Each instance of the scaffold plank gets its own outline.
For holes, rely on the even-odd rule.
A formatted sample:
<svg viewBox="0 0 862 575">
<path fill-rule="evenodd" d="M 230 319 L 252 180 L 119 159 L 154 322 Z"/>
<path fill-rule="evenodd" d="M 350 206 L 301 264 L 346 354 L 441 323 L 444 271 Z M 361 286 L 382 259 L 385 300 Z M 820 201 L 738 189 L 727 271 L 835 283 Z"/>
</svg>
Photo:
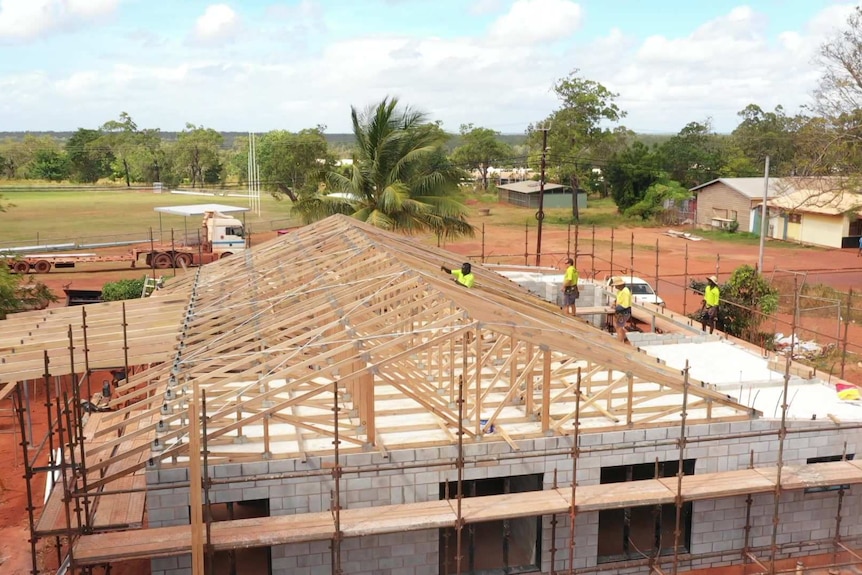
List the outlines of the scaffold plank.
<svg viewBox="0 0 862 575">
<path fill-rule="evenodd" d="M 684 476 L 682 480 L 682 498 L 686 501 L 692 501 L 769 491 L 774 487 L 774 480 L 770 480 L 758 473 L 752 473 L 752 469 L 743 469 L 734 471 L 705 474 L 699 474 Z M 674 477 L 658 479 L 674 495 L 677 491 L 678 478 Z"/>
</svg>

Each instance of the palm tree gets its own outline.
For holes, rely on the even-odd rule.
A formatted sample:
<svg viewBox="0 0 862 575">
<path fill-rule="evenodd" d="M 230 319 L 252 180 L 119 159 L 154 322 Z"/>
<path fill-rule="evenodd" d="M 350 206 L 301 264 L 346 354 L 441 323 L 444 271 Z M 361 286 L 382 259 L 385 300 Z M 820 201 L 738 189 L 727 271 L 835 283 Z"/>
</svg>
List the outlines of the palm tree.
<svg viewBox="0 0 862 575">
<path fill-rule="evenodd" d="M 437 124 L 427 123 L 425 115 L 407 107 L 399 108 L 397 98 L 387 98 L 361 115 L 353 106 L 351 113 L 357 149 L 352 166 L 346 173 L 328 172 L 325 189 L 299 197 L 293 208 L 306 224 L 336 213 L 347 214 L 380 228 L 408 233 L 431 231 L 443 237 L 473 236 L 475 230 L 466 220 L 466 207 L 453 197 L 462 173 L 448 161 L 442 148 L 446 135 Z"/>
</svg>

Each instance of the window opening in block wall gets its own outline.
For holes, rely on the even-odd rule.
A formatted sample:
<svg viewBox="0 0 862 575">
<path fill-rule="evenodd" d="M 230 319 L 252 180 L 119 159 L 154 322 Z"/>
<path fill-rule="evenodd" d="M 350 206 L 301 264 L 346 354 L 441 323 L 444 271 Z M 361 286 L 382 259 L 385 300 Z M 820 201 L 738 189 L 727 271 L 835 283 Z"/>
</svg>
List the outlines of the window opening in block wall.
<svg viewBox="0 0 862 575">
<path fill-rule="evenodd" d="M 833 462 L 845 460 L 849 461 L 854 459 L 854 454 L 848 454 L 845 456 L 839 455 L 815 457 L 806 459 L 807 464 Z M 819 493 L 842 490 L 846 491 L 850 489 L 850 484 L 841 484 L 843 485 L 838 485 L 818 487 L 809 487 L 804 489 L 805 494 Z"/>
<path fill-rule="evenodd" d="M 542 522 L 541 515 L 463 525 L 461 537 L 462 554 L 461 563 L 461 574 L 482 575 L 514 574 L 540 571 Z M 499 478 L 462 481 L 462 497 L 471 497 L 517 493 L 542 490 L 543 474 L 534 474 Z M 456 575 L 457 533 L 454 528 L 441 528 L 439 532 L 439 571 L 441 575 Z M 457 496 L 457 482 L 440 483 L 440 498 L 454 500 Z"/>
<path fill-rule="evenodd" d="M 673 554 L 674 536 L 676 521 L 676 508 L 674 504 L 663 504 L 599 511 L 598 563 L 643 559 L 660 554 Z M 679 468 L 679 460 L 644 464 L 602 467 L 600 483 L 604 484 L 636 481 L 667 477 L 675 477 Z M 681 518 L 680 552 L 688 552 L 690 547 L 692 518 L 692 502 L 683 503 Z M 686 459 L 683 464 L 684 475 L 694 475 L 695 459 Z"/>
<path fill-rule="evenodd" d="M 271 575 L 272 571 L 271 554 L 271 547 L 262 547 L 233 549 L 216 551 L 213 555 L 213 575 Z M 213 522 L 270 516 L 268 499 L 242 501 L 210 504 Z M 206 505 L 203 510 L 205 519 Z"/>
</svg>

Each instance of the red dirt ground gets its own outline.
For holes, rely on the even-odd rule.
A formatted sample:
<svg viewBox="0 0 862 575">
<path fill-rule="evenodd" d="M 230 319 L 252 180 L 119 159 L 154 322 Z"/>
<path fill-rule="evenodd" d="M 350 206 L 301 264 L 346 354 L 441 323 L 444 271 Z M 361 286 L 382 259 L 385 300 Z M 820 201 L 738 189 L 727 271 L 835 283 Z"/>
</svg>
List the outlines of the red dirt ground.
<svg viewBox="0 0 862 575">
<path fill-rule="evenodd" d="M 737 265 L 757 265 L 758 247 L 702 241 L 698 242 L 666 236 L 663 229 L 615 229 L 613 245 L 609 229 L 596 229 L 594 243 L 591 229 L 581 229 L 577 243 L 577 265 L 582 277 L 600 277 L 632 268 L 635 274 L 652 282 L 670 309 L 690 312 L 700 305 L 700 296 L 684 289 L 685 277 L 704 277 L 716 273 L 723 282 Z M 0 573 L 27 574 L 31 570 L 28 524 L 20 438 L 12 433 L 17 426 L 12 417 L 11 400 L 5 400 L 0 406 L 0 456 L 6 463 L 0 475 Z M 767 276 L 775 269 L 789 269 L 809 272 L 808 283 L 826 283 L 844 291 L 862 284 L 862 266 L 854 250 L 824 250 L 800 247 L 777 246 L 769 242 L 765 249 L 764 266 Z M 442 247 L 475 261 L 485 260 L 490 263 L 534 264 L 536 251 L 536 225 L 525 232 L 523 228 L 486 225 L 484 237 L 449 243 Z M 139 277 L 150 270 L 111 267 L 100 264 L 87 264 L 73 271 L 53 272 L 38 278 L 50 286 L 62 300 L 57 305 L 64 305 L 63 287 L 82 289 L 99 289 L 105 282 L 125 278 Z M 575 251 L 575 232 L 545 227 L 541 265 L 560 267 L 567 254 Z M 144 575 L 150 573 L 148 560 L 116 564 L 110 572 L 114 575 Z M 40 572 L 52 572 L 57 560 L 52 541 L 41 541 L 39 547 Z M 36 390 L 39 395 L 34 402 L 34 435 L 40 442 L 45 432 L 45 410 L 38 400 L 44 398 L 44 390 Z M 862 352 L 862 327 L 852 324 L 849 331 L 850 351 Z M 34 500 L 41 506 L 45 479 L 39 478 L 33 482 Z M 848 365 L 846 379 L 862 383 L 862 368 Z M 255 237 L 255 244 L 275 237 L 275 232 Z M 735 575 L 743 571 L 730 568 L 726 573 Z"/>
</svg>

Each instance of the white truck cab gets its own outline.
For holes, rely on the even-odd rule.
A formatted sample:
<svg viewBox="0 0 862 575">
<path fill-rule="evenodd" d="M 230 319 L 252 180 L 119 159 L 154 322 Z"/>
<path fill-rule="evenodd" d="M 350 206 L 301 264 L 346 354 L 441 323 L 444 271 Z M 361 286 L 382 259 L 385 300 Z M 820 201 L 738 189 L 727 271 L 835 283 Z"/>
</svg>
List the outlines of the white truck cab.
<svg viewBox="0 0 862 575">
<path fill-rule="evenodd" d="M 206 237 L 211 246 L 212 253 L 234 253 L 245 249 L 246 243 L 242 221 L 235 218 L 216 212 L 208 212 L 204 214 L 203 226 L 206 231 Z"/>
</svg>

